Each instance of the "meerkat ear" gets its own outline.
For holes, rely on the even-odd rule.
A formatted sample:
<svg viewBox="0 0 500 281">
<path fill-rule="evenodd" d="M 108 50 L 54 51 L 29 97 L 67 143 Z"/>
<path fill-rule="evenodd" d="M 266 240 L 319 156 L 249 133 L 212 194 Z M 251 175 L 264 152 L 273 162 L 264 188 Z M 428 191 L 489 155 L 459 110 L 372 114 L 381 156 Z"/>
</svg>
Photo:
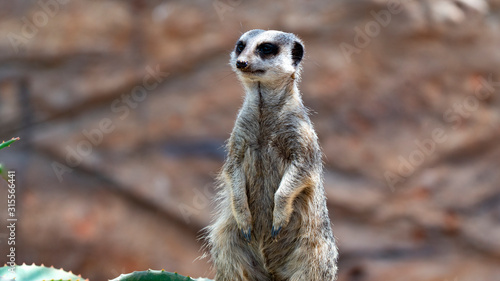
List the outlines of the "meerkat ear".
<svg viewBox="0 0 500 281">
<path fill-rule="evenodd" d="M 300 63 L 303 57 L 304 53 L 304 49 L 301 43 L 297 41 L 295 43 L 294 41 L 294 46 L 293 46 L 291 54 L 292 56 L 293 65 L 296 66 Z"/>
</svg>

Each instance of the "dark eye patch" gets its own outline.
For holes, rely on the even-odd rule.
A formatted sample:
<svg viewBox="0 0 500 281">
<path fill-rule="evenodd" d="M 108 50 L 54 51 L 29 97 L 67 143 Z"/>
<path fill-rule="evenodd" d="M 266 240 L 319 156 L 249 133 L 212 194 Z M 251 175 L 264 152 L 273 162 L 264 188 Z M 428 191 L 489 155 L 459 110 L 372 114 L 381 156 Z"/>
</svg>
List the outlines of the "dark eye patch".
<svg viewBox="0 0 500 281">
<path fill-rule="evenodd" d="M 236 55 L 238 55 L 244 50 L 245 46 L 246 46 L 244 42 L 240 41 L 238 41 L 236 45 L 235 51 L 236 53 Z"/>
<path fill-rule="evenodd" d="M 279 50 L 279 48 L 277 45 L 270 43 L 262 43 L 257 47 L 257 51 L 262 58 L 272 56 L 278 54 Z"/>
</svg>

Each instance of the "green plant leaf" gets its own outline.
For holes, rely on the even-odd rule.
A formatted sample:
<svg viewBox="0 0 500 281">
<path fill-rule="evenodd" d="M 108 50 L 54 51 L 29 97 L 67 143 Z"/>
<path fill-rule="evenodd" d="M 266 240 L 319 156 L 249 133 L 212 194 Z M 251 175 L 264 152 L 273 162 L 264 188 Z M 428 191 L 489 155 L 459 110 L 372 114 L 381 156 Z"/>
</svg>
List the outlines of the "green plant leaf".
<svg viewBox="0 0 500 281">
<path fill-rule="evenodd" d="M 0 143 L 0 149 L 2 149 L 9 146 L 16 141 L 17 141 L 21 138 L 17 137 L 16 138 L 12 138 L 11 140 Z M 1 163 L 0 166 L 0 178 L 1 176 L 4 180 L 8 181 L 8 177 L 7 172 L 5 168 Z"/>
<path fill-rule="evenodd" d="M 0 165 L 0 175 L 4 180 L 8 181 L 8 176 L 7 171 L 3 165 L 1 163 Z"/>
<path fill-rule="evenodd" d="M 0 268 L 0 280 L 9 280 L 32 281 L 54 280 L 73 281 L 81 281 L 88 280 L 81 277 L 82 276 L 77 276 L 70 272 L 67 272 L 61 269 L 56 269 L 53 267 L 49 267 L 33 265 L 28 265 L 24 264 L 22 265 L 15 265 L 13 268 L 7 265 Z"/>
<path fill-rule="evenodd" d="M 123 274 L 116 278 L 110 281 L 211 281 L 213 280 L 202 278 L 195 279 L 180 275 L 177 273 L 173 273 L 162 270 L 148 270 L 146 271 L 138 271 L 131 273 L 127 274 Z"/>
<path fill-rule="evenodd" d="M 21 138 L 17 137 L 15 138 L 10 139 L 12 140 L 5 141 L 0 144 L 0 149 L 2 149 L 9 146 L 16 141 L 17 141 Z"/>
</svg>

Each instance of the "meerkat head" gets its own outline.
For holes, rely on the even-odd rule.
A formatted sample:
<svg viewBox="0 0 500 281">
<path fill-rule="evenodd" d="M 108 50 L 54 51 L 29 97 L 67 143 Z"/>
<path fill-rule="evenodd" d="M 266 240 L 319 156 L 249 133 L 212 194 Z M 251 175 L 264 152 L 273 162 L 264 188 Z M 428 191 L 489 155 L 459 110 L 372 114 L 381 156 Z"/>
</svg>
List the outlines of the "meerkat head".
<svg viewBox="0 0 500 281">
<path fill-rule="evenodd" d="M 274 83 L 283 81 L 285 79 L 298 79 L 300 72 L 300 64 L 304 54 L 304 49 L 302 41 L 292 33 L 288 33 L 272 30 L 267 31 L 255 29 L 247 32 L 240 37 L 236 44 L 235 48 L 231 54 L 230 64 L 242 82 L 263 82 Z"/>
</svg>

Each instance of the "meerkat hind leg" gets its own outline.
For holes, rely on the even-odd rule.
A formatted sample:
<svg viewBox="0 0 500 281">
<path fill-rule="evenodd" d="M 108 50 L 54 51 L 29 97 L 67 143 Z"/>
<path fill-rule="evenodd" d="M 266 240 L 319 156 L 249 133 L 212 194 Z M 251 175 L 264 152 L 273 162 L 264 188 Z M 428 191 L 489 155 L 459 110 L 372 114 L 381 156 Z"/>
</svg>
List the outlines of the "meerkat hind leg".
<svg viewBox="0 0 500 281">
<path fill-rule="evenodd" d="M 218 240 L 221 244 L 224 243 L 224 246 L 217 248 L 216 253 L 212 253 L 220 257 L 215 260 L 215 265 L 217 269 L 215 281 L 265 281 L 274 280 L 269 275 L 265 269 L 262 262 L 259 262 L 259 258 L 251 249 L 249 244 L 242 244 L 241 240 L 236 237 L 233 233 L 225 232 L 226 234 L 221 235 Z"/>
</svg>

